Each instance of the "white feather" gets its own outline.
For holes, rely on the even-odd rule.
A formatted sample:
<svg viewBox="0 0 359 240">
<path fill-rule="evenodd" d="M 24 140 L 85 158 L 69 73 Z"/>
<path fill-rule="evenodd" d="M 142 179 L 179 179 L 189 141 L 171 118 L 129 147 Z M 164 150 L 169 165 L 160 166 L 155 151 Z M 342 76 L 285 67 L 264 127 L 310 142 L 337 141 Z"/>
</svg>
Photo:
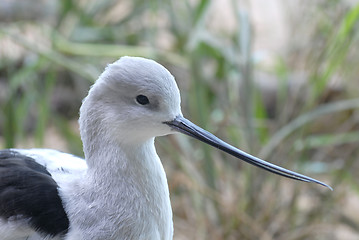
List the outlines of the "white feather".
<svg viewBox="0 0 359 240">
<path fill-rule="evenodd" d="M 171 129 L 162 122 L 174 119 L 177 115 L 181 115 L 179 91 L 172 75 L 163 67 L 154 61 L 141 58 L 125 57 L 108 66 L 89 92 L 81 107 L 79 123 L 86 161 L 69 154 L 47 149 L 15 149 L 19 152 L 34 158 L 37 162 L 46 167 L 58 184 L 61 197 L 70 222 L 70 229 L 64 240 L 128 240 L 132 239 L 141 240 L 171 240 L 173 235 L 172 213 L 166 176 L 163 167 L 154 147 L 154 137 L 171 133 Z M 30 230 L 23 224 L 17 227 L 19 235 L 11 238 L 6 238 L 1 229 L 10 226 L 9 223 L 0 223 L 0 233 L 1 239 L 21 239 L 19 236 L 29 236 L 33 239 L 41 239 L 39 235 Z M 136 98 L 139 94 L 148 96 L 151 106 L 142 106 L 136 102 Z M 12 228 L 17 228 L 13 223 Z"/>
</svg>

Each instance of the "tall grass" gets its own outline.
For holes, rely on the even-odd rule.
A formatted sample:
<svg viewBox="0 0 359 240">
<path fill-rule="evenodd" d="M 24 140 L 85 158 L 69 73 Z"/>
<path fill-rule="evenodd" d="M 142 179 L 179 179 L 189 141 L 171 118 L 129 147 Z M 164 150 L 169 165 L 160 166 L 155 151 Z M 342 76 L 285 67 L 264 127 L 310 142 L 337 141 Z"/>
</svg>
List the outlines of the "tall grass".
<svg viewBox="0 0 359 240">
<path fill-rule="evenodd" d="M 8 39 L 25 49 L 21 60 L 13 60 L 1 55 L 0 73 L 8 88 L 5 100 L 1 102 L 1 132 L 4 139 L 4 147 L 19 146 L 27 135 L 33 136 L 35 146 L 44 146 L 44 136 L 49 126 L 56 126 L 68 143 L 68 149 L 77 154 L 81 154 L 81 143 L 68 118 L 54 109 L 52 105 L 52 97 L 64 75 L 69 82 L 88 86 L 93 82 L 106 64 L 124 55 L 134 55 L 152 58 L 167 66 L 175 76 L 182 93 L 182 107 L 185 115 L 194 122 L 238 147 L 271 162 L 321 179 L 334 186 L 334 193 L 313 185 L 300 183 L 270 175 L 184 136 L 171 136 L 158 139 L 157 144 L 159 153 L 167 171 L 174 211 L 175 239 L 342 239 L 337 235 L 342 228 L 348 228 L 352 234 L 359 237 L 359 220 L 342 208 L 342 203 L 358 196 L 358 179 L 356 175 L 358 152 L 358 111 L 359 103 L 357 88 L 343 94 L 337 99 L 329 100 L 324 96 L 332 79 L 339 74 L 344 80 L 344 88 L 355 86 L 353 61 L 358 60 L 358 52 L 350 51 L 358 42 L 357 35 L 359 4 L 336 13 L 339 2 L 324 6 L 319 3 L 310 3 L 320 11 L 334 11 L 337 23 L 327 22 L 313 18 L 312 27 L 320 29 L 325 25 L 327 31 L 314 31 L 313 39 L 325 39 L 320 46 L 305 45 L 312 50 L 304 52 L 304 56 L 282 58 L 270 72 L 280 80 L 276 94 L 277 108 L 274 114 L 269 113 L 264 102 L 263 91 L 256 83 L 254 72 L 265 71 L 254 63 L 252 46 L 254 38 L 250 15 L 236 0 L 231 2 L 236 31 L 225 34 L 211 27 L 212 1 L 201 0 L 195 1 L 75 1 L 60 1 L 59 11 L 54 24 L 50 25 L 45 22 L 28 22 L 18 21 L 0 24 L 0 40 Z M 308 76 L 305 97 L 288 92 L 291 74 L 297 71 L 296 64 L 306 66 L 304 70 Z M 44 47 L 22 34 L 26 29 L 40 34 L 48 44 Z M 115 9 L 122 7 L 125 11 L 117 16 Z M 303 64 L 303 59 L 315 64 L 309 65 Z M 87 92 L 75 92 L 83 97 Z"/>
</svg>

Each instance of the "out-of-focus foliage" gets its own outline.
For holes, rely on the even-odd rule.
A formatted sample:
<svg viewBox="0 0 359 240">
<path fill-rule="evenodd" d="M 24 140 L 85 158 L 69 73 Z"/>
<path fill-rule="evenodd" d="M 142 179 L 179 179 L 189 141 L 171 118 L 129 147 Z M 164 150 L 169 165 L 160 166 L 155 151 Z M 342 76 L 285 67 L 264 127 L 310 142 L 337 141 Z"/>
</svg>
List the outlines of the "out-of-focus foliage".
<svg viewBox="0 0 359 240">
<path fill-rule="evenodd" d="M 226 21 L 221 24 L 216 16 L 221 10 L 217 1 L 199 0 L 188 1 L 92 0 L 34 1 L 38 2 L 3 0 L 0 6 L 0 129 L 3 147 L 50 146 L 66 149 L 81 155 L 81 143 L 75 122 L 79 106 L 89 87 L 107 64 L 125 55 L 141 56 L 155 59 L 167 67 L 175 76 L 182 93 L 182 106 L 184 114 L 195 123 L 242 149 L 276 164 L 319 178 L 334 187 L 334 193 L 318 186 L 291 181 L 258 170 L 220 152 L 184 136 L 172 136 L 158 139 L 157 146 L 168 175 L 174 212 L 175 239 L 359 239 L 359 196 L 358 192 L 359 148 L 359 93 L 358 82 L 359 44 L 358 35 L 359 5 L 344 1 L 313 1 L 295 5 L 282 2 L 292 37 L 281 53 L 268 64 L 261 60 L 253 45 L 256 38 L 249 8 L 234 0 L 226 2 L 225 14 L 232 16 L 229 28 Z M 58 135 L 54 141 L 50 135 Z"/>
</svg>

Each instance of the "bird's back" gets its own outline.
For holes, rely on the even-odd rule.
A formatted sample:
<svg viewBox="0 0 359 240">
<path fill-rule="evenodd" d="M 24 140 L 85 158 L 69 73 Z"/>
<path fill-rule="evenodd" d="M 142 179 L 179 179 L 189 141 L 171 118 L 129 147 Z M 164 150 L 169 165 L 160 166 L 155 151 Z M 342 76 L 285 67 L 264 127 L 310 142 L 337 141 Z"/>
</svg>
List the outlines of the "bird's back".
<svg viewBox="0 0 359 240">
<path fill-rule="evenodd" d="M 59 186 L 58 183 L 65 179 L 71 174 L 75 173 L 80 174 L 86 170 L 86 165 L 85 161 L 71 155 L 48 149 L 32 149 L 26 150 L 18 149 L 0 150 L 0 240 L 30 239 L 42 239 L 47 236 L 47 239 L 56 239 L 67 232 L 69 225 L 69 221 L 63 206 L 63 203 L 58 191 Z"/>
</svg>

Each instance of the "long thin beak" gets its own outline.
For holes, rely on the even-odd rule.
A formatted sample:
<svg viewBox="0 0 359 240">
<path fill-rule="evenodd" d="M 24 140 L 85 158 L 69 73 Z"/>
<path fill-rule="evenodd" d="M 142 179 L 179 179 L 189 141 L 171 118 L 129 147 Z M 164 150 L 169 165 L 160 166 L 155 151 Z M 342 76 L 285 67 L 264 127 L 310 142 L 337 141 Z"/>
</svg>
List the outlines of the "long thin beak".
<svg viewBox="0 0 359 240">
<path fill-rule="evenodd" d="M 301 181 L 307 182 L 311 182 L 319 184 L 333 190 L 330 186 L 322 182 L 304 175 L 294 172 L 273 164 L 260 159 L 249 154 L 234 147 L 223 141 L 209 132 L 199 127 L 185 118 L 181 116 L 177 116 L 174 120 L 165 122 L 163 123 L 168 125 L 175 131 L 177 131 L 192 137 L 210 145 L 219 149 L 233 156 L 265 170 L 281 176 Z"/>
</svg>

